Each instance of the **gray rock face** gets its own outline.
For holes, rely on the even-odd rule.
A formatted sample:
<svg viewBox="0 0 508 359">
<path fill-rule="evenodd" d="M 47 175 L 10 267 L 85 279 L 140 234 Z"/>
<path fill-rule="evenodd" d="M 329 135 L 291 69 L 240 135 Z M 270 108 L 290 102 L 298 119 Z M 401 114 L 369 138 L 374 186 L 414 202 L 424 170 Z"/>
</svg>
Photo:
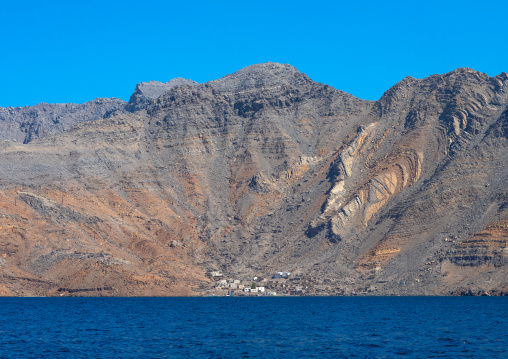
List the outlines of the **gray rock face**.
<svg viewBox="0 0 508 359">
<path fill-rule="evenodd" d="M 163 94 L 172 88 L 178 86 L 196 86 L 199 84 L 192 80 L 181 78 L 175 78 L 166 83 L 155 81 L 144 82 L 137 84 L 136 88 L 129 101 L 126 107 L 127 111 L 132 112 L 138 111 L 146 108 L 149 103 Z"/>
<path fill-rule="evenodd" d="M 14 141 L 23 143 L 27 143 L 36 138 L 57 134 L 68 130 L 78 123 L 106 118 L 126 112 L 125 107 L 126 103 L 122 100 L 113 98 L 101 98 L 81 104 L 74 104 L 70 103 L 62 104 L 51 104 L 43 103 L 33 106 L 0 108 L 0 139 Z"/>
<path fill-rule="evenodd" d="M 83 122 L 100 120 L 125 113 L 138 111 L 144 109 L 155 99 L 170 89 L 179 86 L 197 86 L 196 82 L 181 78 L 176 78 L 166 83 L 154 81 L 138 84 L 128 103 L 120 99 L 112 98 L 101 98 L 81 104 L 68 103 L 62 104 L 51 104 L 43 103 L 33 106 L 0 108 L 0 140 L 6 140 L 24 143 L 28 143 L 34 139 L 61 133 L 70 129 L 77 124 Z"/>
<path fill-rule="evenodd" d="M 257 64 L 246 67 L 232 74 L 226 76 L 220 79 L 208 82 L 213 88 L 224 92 L 264 90 L 275 87 L 279 88 L 293 86 L 304 86 L 312 82 L 306 75 L 301 73 L 293 66 L 286 64 L 281 64 L 268 62 L 268 63 Z"/>
<path fill-rule="evenodd" d="M 19 198 L 31 207 L 37 212 L 47 217 L 48 221 L 52 221 L 57 223 L 72 222 L 83 222 L 89 224 L 93 224 L 101 220 L 97 218 L 86 218 L 81 214 L 70 209 L 56 202 L 43 197 L 38 196 L 34 194 L 26 192 L 19 192 L 18 194 Z"/>
</svg>

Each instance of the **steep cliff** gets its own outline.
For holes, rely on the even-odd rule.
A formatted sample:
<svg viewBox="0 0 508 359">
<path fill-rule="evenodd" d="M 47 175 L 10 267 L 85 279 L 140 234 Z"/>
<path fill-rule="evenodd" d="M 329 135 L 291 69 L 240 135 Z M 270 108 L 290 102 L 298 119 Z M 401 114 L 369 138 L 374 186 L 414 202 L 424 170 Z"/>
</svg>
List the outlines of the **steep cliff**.
<svg viewBox="0 0 508 359">
<path fill-rule="evenodd" d="M 175 78 L 166 83 L 155 81 L 144 82 L 137 84 L 135 91 L 131 96 L 126 108 L 127 111 L 132 112 L 138 111 L 146 108 L 150 103 L 152 101 L 171 89 L 173 87 L 186 85 L 187 86 L 195 86 L 199 84 L 195 81 L 181 78 Z"/>
</svg>

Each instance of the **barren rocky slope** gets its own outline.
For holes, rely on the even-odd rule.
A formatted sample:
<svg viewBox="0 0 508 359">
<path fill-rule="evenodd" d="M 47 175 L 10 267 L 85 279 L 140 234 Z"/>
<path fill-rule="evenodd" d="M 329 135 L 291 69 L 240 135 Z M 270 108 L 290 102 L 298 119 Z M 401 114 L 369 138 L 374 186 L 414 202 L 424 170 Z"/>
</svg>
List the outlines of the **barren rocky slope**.
<svg viewBox="0 0 508 359">
<path fill-rule="evenodd" d="M 166 88 L 160 83 L 138 87 L 129 104 L 118 115 L 96 121 L 79 123 L 70 131 L 22 144 L 4 141 L 0 146 L 0 295 L 197 295 L 207 293 L 213 283 L 204 275 L 207 268 L 221 269 L 228 278 L 269 277 L 276 271 L 290 271 L 302 294 L 500 294 L 508 292 L 508 170 L 506 165 L 508 133 L 508 76 L 504 73 L 494 78 L 467 68 L 422 79 L 406 78 L 385 93 L 378 102 L 365 101 L 312 80 L 289 65 L 268 63 L 250 66 L 224 78 L 203 84 L 183 81 Z"/>
<path fill-rule="evenodd" d="M 109 117 L 125 112 L 126 103 L 119 99 L 100 98 L 83 104 L 75 104 L 71 103 L 59 104 L 51 104 L 43 103 L 33 106 L 0 108 L 0 140 L 8 140 L 16 142 L 27 143 L 34 139 L 64 132 L 80 122 L 92 121 Z"/>
<path fill-rule="evenodd" d="M 78 123 L 108 118 L 125 113 L 138 111 L 147 107 L 150 102 L 175 86 L 187 85 L 194 86 L 199 84 L 191 80 L 181 78 L 177 78 L 165 83 L 154 81 L 138 83 L 128 103 L 116 98 L 101 98 L 81 104 L 68 103 L 58 104 L 41 103 L 34 106 L 0 108 L 0 140 L 8 140 L 16 142 L 27 143 L 35 139 L 61 133 L 70 129 Z"/>
</svg>

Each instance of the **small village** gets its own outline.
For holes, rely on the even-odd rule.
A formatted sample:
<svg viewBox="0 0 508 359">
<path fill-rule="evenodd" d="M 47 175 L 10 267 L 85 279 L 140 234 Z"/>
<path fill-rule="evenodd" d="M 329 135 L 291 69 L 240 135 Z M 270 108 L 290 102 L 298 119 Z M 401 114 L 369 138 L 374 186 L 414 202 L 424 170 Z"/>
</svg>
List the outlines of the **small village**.
<svg viewBox="0 0 508 359">
<path fill-rule="evenodd" d="M 212 287 L 207 293 L 212 296 L 243 296 L 247 297 L 254 296 L 331 296 L 344 295 L 345 291 L 332 279 L 319 279 L 300 275 L 293 275 L 289 272 L 275 272 L 270 278 L 266 278 L 255 276 L 243 278 L 230 278 L 217 270 L 210 270 L 206 272 L 213 282 Z"/>
</svg>

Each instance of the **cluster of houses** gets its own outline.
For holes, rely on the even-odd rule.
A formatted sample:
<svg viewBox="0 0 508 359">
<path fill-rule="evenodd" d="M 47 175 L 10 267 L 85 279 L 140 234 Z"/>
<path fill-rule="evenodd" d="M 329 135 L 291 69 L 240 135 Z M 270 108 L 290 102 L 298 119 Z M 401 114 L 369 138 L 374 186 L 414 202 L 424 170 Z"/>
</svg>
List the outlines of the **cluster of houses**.
<svg viewBox="0 0 508 359">
<path fill-rule="evenodd" d="M 347 294 L 345 288 L 342 288 L 336 280 L 326 278 L 312 277 L 296 273 L 284 272 L 275 272 L 270 279 L 255 277 L 242 278 L 242 280 L 225 278 L 221 271 L 213 270 L 208 270 L 207 275 L 215 281 L 213 294 L 218 292 L 224 295 L 247 296 L 276 296 L 318 296 L 341 295 Z M 368 292 L 375 291 L 375 288 L 367 291 Z M 355 296 L 355 291 L 351 292 Z"/>
<path fill-rule="evenodd" d="M 250 278 L 243 283 L 238 279 L 223 279 L 223 275 L 221 271 L 213 270 L 209 270 L 207 273 L 208 276 L 212 277 L 216 282 L 214 286 L 216 290 L 227 290 L 228 295 L 233 295 L 234 291 L 239 291 L 243 294 L 248 295 L 252 294 L 257 295 L 276 296 L 276 292 L 268 290 L 263 286 L 258 286 L 256 282 L 263 281 L 265 280 L 263 278 L 255 277 Z M 287 272 L 276 272 L 286 277 L 279 277 L 282 278 L 287 278 L 290 274 Z"/>
<path fill-rule="evenodd" d="M 215 283 L 215 288 L 220 290 L 221 289 L 228 290 L 228 294 L 235 290 L 241 291 L 245 293 L 259 293 L 265 295 L 276 295 L 275 292 L 268 291 L 262 286 L 257 286 L 254 281 L 253 284 L 242 284 L 240 280 L 236 279 L 221 279 Z"/>
</svg>

